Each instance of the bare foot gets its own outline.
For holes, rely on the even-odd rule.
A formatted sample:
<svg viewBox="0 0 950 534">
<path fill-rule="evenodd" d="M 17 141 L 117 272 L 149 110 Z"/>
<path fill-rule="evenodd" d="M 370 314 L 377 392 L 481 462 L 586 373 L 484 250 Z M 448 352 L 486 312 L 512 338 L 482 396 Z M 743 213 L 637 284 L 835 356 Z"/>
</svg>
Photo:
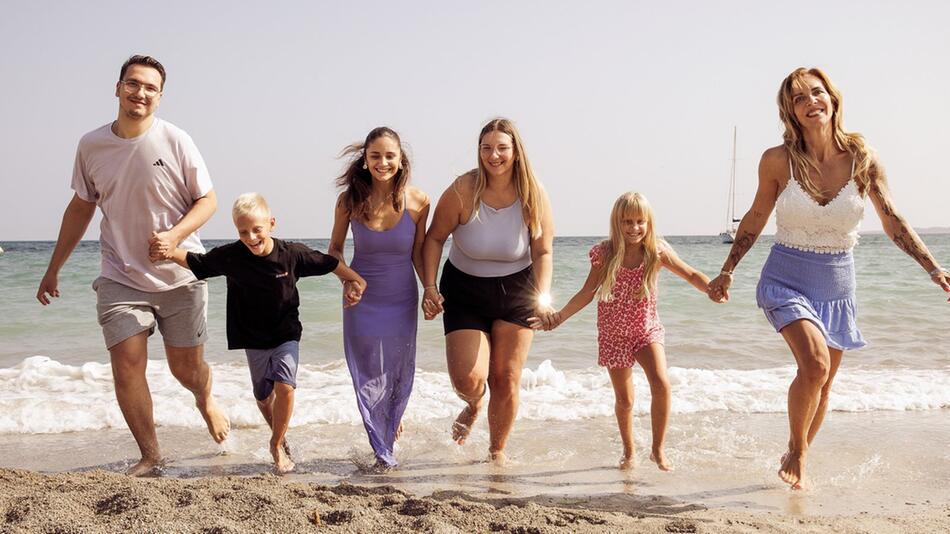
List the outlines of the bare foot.
<svg viewBox="0 0 950 534">
<path fill-rule="evenodd" d="M 674 470 L 673 466 L 669 463 L 664 454 L 662 450 L 657 451 L 653 451 L 650 456 L 650 460 L 655 462 L 660 470 L 669 472 Z"/>
<path fill-rule="evenodd" d="M 290 472 L 294 470 L 295 466 L 294 462 L 290 459 L 289 455 L 285 452 L 283 445 L 279 446 L 271 445 L 270 450 L 274 460 L 274 469 L 276 473 L 282 475 Z"/>
<path fill-rule="evenodd" d="M 495 467 L 504 467 L 507 465 L 508 461 L 507 457 L 503 451 L 498 451 L 494 452 L 490 451 L 488 460 L 491 465 Z"/>
<path fill-rule="evenodd" d="M 401 421 L 395 433 L 394 441 L 398 441 L 400 437 L 404 430 L 404 426 L 402 422 Z"/>
<path fill-rule="evenodd" d="M 372 472 L 376 474 L 385 474 L 395 469 L 396 466 L 381 461 L 377 459 L 375 463 L 372 468 Z"/>
<path fill-rule="evenodd" d="M 206 423 L 208 430 L 212 437 L 217 443 L 221 443 L 227 438 L 230 428 L 230 422 L 227 416 L 218 407 L 213 397 L 209 396 L 205 403 L 199 402 L 195 402 Z"/>
<path fill-rule="evenodd" d="M 629 470 L 635 467 L 634 457 L 632 453 L 628 455 L 625 453 L 620 459 L 618 466 L 620 470 Z"/>
<path fill-rule="evenodd" d="M 791 486 L 791 489 L 796 490 L 804 489 L 805 452 L 796 452 L 788 451 L 783 457 L 781 466 L 778 475 L 782 480 Z"/>
<path fill-rule="evenodd" d="M 470 433 L 473 425 L 477 417 L 477 412 L 472 409 L 470 405 L 467 405 L 458 416 L 452 426 L 452 439 L 460 445 L 464 444 L 466 439 Z"/>
<path fill-rule="evenodd" d="M 164 462 L 161 458 L 153 459 L 149 459 L 143 458 L 137 463 L 126 470 L 126 475 L 133 477 L 155 476 L 160 475 L 164 466 Z"/>
</svg>

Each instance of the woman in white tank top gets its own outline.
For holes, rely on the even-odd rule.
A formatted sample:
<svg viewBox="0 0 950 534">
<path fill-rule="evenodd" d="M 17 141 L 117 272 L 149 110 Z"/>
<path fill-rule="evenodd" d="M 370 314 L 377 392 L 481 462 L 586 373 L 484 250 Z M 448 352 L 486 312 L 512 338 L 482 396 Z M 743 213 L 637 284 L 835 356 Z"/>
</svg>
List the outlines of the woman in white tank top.
<svg viewBox="0 0 950 534">
<path fill-rule="evenodd" d="M 753 204 L 740 223 L 736 239 L 718 277 L 710 283 L 709 297 L 719 302 L 728 300 L 733 271 L 760 234 L 774 208 L 777 215 L 777 232 L 772 250 L 764 266 L 757 289 L 757 301 L 776 330 L 783 336 L 797 363 L 798 372 L 789 389 L 788 410 L 790 433 L 787 451 L 780 461 L 779 477 L 795 489 L 803 488 L 807 452 L 824 419 L 831 385 L 845 351 L 866 345 L 855 321 L 853 248 L 857 242 L 857 230 L 864 213 L 865 198 L 869 196 L 888 236 L 927 271 L 933 282 L 950 292 L 950 279 L 908 223 L 896 211 L 890 196 L 884 171 L 877 157 L 860 134 L 846 132 L 841 125 L 841 95 L 822 70 L 798 68 L 783 80 L 778 96 L 779 113 L 785 127 L 783 144 L 766 150 L 759 165 L 759 185 Z"/>
<path fill-rule="evenodd" d="M 518 409 L 520 377 L 533 337 L 528 318 L 535 315 L 549 322 L 553 313 L 548 295 L 552 277 L 553 219 L 547 195 L 535 178 L 519 135 L 513 124 L 507 119 L 494 119 L 483 128 L 478 139 L 478 167 L 455 180 L 440 198 L 423 247 L 424 278 L 423 311 L 427 320 L 443 312 L 448 372 L 456 393 L 466 404 L 453 425 L 453 439 L 460 444 L 464 443 L 482 407 L 485 393 L 490 391 L 488 418 L 490 437 L 489 459 L 498 465 L 505 462 L 504 449 Z M 438 287 L 436 283 L 444 243 L 451 233 L 454 240 Z"/>
</svg>

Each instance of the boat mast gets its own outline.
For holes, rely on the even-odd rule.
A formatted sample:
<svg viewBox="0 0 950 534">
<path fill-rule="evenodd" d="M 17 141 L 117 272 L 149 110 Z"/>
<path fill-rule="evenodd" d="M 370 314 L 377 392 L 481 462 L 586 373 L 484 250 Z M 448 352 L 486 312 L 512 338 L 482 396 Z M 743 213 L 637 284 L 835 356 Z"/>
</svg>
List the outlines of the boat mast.
<svg viewBox="0 0 950 534">
<path fill-rule="evenodd" d="M 727 210 L 727 228 L 731 227 L 732 223 L 738 222 L 735 216 L 735 190 L 736 182 L 735 178 L 736 164 L 736 153 L 737 131 L 737 127 L 734 126 L 733 142 L 731 164 L 730 178 L 729 199 Z"/>
</svg>

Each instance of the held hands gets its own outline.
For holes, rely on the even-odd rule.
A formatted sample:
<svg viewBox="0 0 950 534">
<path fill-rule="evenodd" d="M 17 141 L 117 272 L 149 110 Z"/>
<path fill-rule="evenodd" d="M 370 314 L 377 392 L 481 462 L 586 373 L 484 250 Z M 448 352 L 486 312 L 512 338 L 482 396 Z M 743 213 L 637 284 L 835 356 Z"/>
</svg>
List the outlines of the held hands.
<svg viewBox="0 0 950 534">
<path fill-rule="evenodd" d="M 155 262 L 171 259 L 172 252 L 177 248 L 179 241 L 176 236 L 173 235 L 171 231 L 159 232 L 153 231 L 151 236 L 148 241 L 149 245 L 149 257 L 150 261 Z"/>
<path fill-rule="evenodd" d="M 443 312 L 443 305 L 444 299 L 435 286 L 429 286 L 424 289 L 422 304 L 421 305 L 425 320 L 433 320 L 438 314 Z"/>
<path fill-rule="evenodd" d="M 348 308 L 359 303 L 366 288 L 366 281 L 360 278 L 359 280 L 349 280 L 343 283 L 343 308 Z"/>
<path fill-rule="evenodd" d="M 549 305 L 539 305 L 536 310 L 536 315 L 527 319 L 532 329 L 537 330 L 549 331 L 554 329 L 563 322 L 561 314 Z"/>
<path fill-rule="evenodd" d="M 707 293 L 708 297 L 713 301 L 717 303 L 726 303 L 729 299 L 729 291 L 732 281 L 732 274 L 721 274 L 709 282 Z"/>
</svg>

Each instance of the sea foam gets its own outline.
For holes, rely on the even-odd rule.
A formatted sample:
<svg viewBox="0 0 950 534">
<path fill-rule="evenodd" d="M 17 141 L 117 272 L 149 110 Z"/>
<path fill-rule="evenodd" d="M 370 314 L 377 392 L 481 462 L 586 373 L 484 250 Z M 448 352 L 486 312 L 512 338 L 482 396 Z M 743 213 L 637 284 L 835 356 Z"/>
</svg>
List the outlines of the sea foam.
<svg viewBox="0 0 950 534">
<path fill-rule="evenodd" d="M 44 356 L 32 356 L 13 367 L 0 369 L 0 433 L 52 433 L 125 427 L 125 423 L 115 400 L 110 364 L 90 362 L 79 366 L 66 365 Z M 758 370 L 670 368 L 668 372 L 673 391 L 672 408 L 674 415 L 705 412 L 780 413 L 786 410 L 786 391 L 795 373 L 791 366 Z M 950 407 L 950 369 L 845 369 L 836 378 L 830 403 L 831 410 L 850 412 L 890 410 L 930 410 Z M 547 359 L 534 368 L 523 369 L 519 418 L 544 421 L 564 421 L 613 416 L 613 395 L 606 370 L 599 368 L 559 370 Z M 360 424 L 352 383 L 343 359 L 322 365 L 304 364 L 299 369 L 293 426 L 308 424 Z M 163 360 L 149 360 L 147 376 L 151 388 L 156 422 L 160 425 L 198 427 L 205 425 L 195 408 L 192 396 L 174 380 Z M 236 363 L 213 363 L 214 393 L 236 426 L 255 426 L 263 424 L 251 394 L 247 366 Z M 418 422 L 454 417 L 462 407 L 445 372 L 417 370 L 413 395 L 404 418 Z M 641 372 L 635 369 L 636 413 L 641 416 L 649 410 L 649 386 Z"/>
</svg>

